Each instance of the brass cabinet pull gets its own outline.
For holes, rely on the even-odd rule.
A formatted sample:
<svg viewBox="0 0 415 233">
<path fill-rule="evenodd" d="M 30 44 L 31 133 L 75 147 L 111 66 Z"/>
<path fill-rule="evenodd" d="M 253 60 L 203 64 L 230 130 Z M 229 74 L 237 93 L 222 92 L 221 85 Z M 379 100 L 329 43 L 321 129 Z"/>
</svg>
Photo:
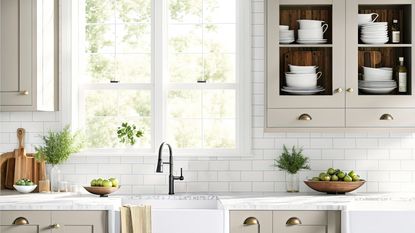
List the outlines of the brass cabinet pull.
<svg viewBox="0 0 415 233">
<path fill-rule="evenodd" d="M 29 95 L 29 91 L 27 90 L 25 90 L 21 92 L 21 95 Z"/>
<path fill-rule="evenodd" d="M 380 120 L 394 120 L 393 116 L 390 114 L 383 114 L 380 118 Z"/>
<path fill-rule="evenodd" d="M 60 224 L 53 224 L 49 227 L 52 229 L 59 229 L 61 227 Z"/>
<path fill-rule="evenodd" d="M 258 226 L 258 233 L 260 233 L 260 224 L 257 218 L 253 217 L 249 217 L 245 219 L 243 223 L 245 226 L 249 226 L 256 225 Z"/>
<path fill-rule="evenodd" d="M 341 88 L 337 88 L 336 90 L 335 88 L 335 93 L 342 93 L 343 91 L 343 89 Z"/>
<path fill-rule="evenodd" d="M 298 118 L 298 120 L 305 121 L 311 121 L 312 119 L 312 117 L 308 114 L 305 113 L 301 114 Z"/>
<path fill-rule="evenodd" d="M 14 226 L 15 225 L 25 225 L 29 224 L 29 222 L 26 218 L 22 217 L 19 217 L 17 218 L 13 221 Z"/>
<path fill-rule="evenodd" d="M 352 88 L 348 88 L 346 91 L 350 93 L 353 93 L 354 91 L 354 89 Z"/>
<path fill-rule="evenodd" d="M 289 226 L 301 225 L 302 224 L 301 220 L 297 217 L 293 217 L 289 218 L 286 222 L 286 225 Z"/>
</svg>

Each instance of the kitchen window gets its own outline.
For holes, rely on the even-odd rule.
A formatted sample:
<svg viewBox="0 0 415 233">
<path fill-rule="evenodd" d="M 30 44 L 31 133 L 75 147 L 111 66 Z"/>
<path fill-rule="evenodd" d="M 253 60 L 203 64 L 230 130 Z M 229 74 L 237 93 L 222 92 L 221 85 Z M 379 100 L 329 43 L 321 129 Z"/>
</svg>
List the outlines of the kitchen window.
<svg viewBox="0 0 415 233">
<path fill-rule="evenodd" d="M 135 153 L 153 153 L 161 141 L 168 141 L 175 149 L 176 153 L 197 155 L 198 154 L 226 155 L 246 153 L 250 144 L 250 32 L 250 0 L 220 0 L 78 0 L 78 14 L 82 16 L 78 24 L 78 70 L 76 112 L 77 123 L 86 133 L 88 153 L 115 153 L 119 151 Z M 144 130 L 144 136 L 132 147 L 121 144 L 117 138 L 116 129 L 123 122 L 131 123 Z"/>
</svg>

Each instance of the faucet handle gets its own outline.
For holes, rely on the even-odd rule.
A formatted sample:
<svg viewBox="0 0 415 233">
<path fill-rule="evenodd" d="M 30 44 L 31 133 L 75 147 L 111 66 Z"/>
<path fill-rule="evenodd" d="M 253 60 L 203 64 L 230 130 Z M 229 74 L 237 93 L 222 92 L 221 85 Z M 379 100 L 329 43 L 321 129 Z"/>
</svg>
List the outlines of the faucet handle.
<svg viewBox="0 0 415 233">
<path fill-rule="evenodd" d="M 184 180 L 183 172 L 183 168 L 180 168 L 180 175 L 179 179 L 182 180 Z"/>
</svg>

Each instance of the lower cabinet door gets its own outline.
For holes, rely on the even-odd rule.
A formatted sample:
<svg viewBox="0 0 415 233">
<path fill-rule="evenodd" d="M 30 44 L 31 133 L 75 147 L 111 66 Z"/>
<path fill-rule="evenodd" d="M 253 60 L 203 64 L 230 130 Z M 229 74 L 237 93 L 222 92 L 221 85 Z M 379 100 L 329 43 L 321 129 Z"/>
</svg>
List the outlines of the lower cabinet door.
<svg viewBox="0 0 415 233">
<path fill-rule="evenodd" d="M 0 233 L 51 233 L 49 226 L 50 220 L 50 211 L 0 211 Z"/>
<path fill-rule="evenodd" d="M 272 211 L 230 211 L 230 233 L 272 233 Z"/>
<path fill-rule="evenodd" d="M 108 219 L 106 211 L 52 211 L 52 221 L 51 225 L 52 233 L 107 233 L 108 229 L 107 222 Z"/>
<path fill-rule="evenodd" d="M 273 233 L 340 233 L 340 211 L 273 211 Z"/>
</svg>

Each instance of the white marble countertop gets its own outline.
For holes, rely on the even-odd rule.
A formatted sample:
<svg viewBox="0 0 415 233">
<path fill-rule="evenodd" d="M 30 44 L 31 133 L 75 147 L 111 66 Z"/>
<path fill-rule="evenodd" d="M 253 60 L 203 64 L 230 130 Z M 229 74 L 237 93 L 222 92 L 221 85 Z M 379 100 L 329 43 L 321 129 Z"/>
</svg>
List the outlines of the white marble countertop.
<svg viewBox="0 0 415 233">
<path fill-rule="evenodd" d="M 0 210 L 118 210 L 121 205 L 121 198 L 117 197 L 108 197 L 102 198 L 92 195 L 83 195 L 72 193 L 38 193 L 22 194 L 12 191 L 2 191 L 0 193 Z"/>
</svg>

